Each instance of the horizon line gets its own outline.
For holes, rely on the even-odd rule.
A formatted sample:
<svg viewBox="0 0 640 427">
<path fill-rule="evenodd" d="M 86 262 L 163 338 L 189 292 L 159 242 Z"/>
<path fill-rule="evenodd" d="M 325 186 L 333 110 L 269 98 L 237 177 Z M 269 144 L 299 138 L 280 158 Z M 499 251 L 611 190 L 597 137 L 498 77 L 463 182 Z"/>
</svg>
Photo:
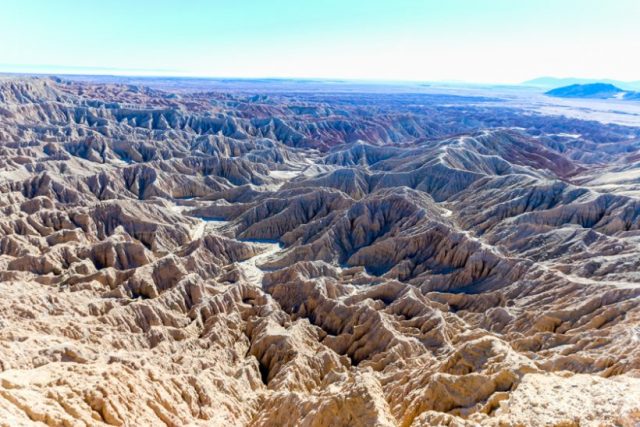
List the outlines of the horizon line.
<svg viewBox="0 0 640 427">
<path fill-rule="evenodd" d="M 285 81 L 314 81 L 374 84 L 443 84 L 488 86 L 492 85 L 505 86 L 527 86 L 529 82 L 546 79 L 562 80 L 609 81 L 630 84 L 639 83 L 640 80 L 633 80 L 629 81 L 606 77 L 599 78 L 585 77 L 559 77 L 547 75 L 535 77 L 518 82 L 480 81 L 461 80 L 457 79 L 447 80 L 439 80 L 397 79 L 365 77 L 297 76 L 258 76 L 233 76 L 197 74 L 173 69 L 102 67 L 79 66 L 75 65 L 66 66 L 52 65 L 28 65 L 0 64 L 0 75 L 22 75 L 55 77 L 59 76 L 141 78 L 195 79 L 212 80 L 240 80 L 249 81 L 262 80 Z"/>
</svg>

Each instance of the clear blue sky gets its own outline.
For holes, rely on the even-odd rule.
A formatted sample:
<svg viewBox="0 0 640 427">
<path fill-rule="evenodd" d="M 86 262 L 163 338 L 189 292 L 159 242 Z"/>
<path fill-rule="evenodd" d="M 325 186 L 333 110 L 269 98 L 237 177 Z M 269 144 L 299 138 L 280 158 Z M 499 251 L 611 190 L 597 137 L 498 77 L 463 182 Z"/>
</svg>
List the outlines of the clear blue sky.
<svg viewBox="0 0 640 427">
<path fill-rule="evenodd" d="M 517 82 L 544 75 L 640 80 L 640 0 L 268 0 L 1 0 L 0 10 L 0 71 L 86 72 L 91 71 L 119 74 L 135 74 L 258 77 L 312 77 L 411 80 L 460 80 L 482 82 Z"/>
</svg>

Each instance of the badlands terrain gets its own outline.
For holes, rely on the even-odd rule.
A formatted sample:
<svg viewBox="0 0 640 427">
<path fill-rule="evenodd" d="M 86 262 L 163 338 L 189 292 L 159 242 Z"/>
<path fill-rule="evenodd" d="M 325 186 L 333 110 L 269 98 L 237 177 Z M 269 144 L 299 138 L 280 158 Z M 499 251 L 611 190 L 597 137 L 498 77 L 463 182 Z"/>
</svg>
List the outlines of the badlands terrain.
<svg viewBox="0 0 640 427">
<path fill-rule="evenodd" d="M 421 90 L 364 90 L 327 85 L 304 91 L 296 83 L 274 88 L 273 81 L 198 87 L 194 82 L 128 82 L 4 76 L 0 86 L 0 425 L 109 426 L 637 426 L 640 422 L 640 123 L 632 113 L 605 110 L 602 100 L 596 110 L 537 101 L 528 108 L 520 98 Z"/>
</svg>

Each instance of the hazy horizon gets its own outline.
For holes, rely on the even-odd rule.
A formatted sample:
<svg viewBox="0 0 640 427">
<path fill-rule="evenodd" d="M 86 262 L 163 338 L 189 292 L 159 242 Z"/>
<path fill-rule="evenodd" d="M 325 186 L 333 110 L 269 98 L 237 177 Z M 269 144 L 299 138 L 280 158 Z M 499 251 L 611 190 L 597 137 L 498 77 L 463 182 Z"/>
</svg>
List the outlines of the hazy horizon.
<svg viewBox="0 0 640 427">
<path fill-rule="evenodd" d="M 633 80 L 618 80 L 605 76 L 595 77 L 553 76 L 549 75 L 537 76 L 522 81 L 508 82 L 480 82 L 476 81 L 447 79 L 437 80 L 399 79 L 356 77 L 351 78 L 316 76 L 260 76 L 210 75 L 188 75 L 162 70 L 158 70 L 107 68 L 98 68 L 75 66 L 66 67 L 39 65 L 41 66 L 28 66 L 9 64 L 0 64 L 0 75 L 66 76 L 89 77 L 101 77 L 143 78 L 192 79 L 228 80 L 234 79 L 251 81 L 266 80 L 283 80 L 353 82 L 377 84 L 393 83 L 404 84 L 457 84 L 487 86 L 493 85 L 518 86 L 532 81 L 548 79 L 562 81 L 608 82 L 633 84 L 640 83 L 640 78 Z"/>
<path fill-rule="evenodd" d="M 640 46 L 640 3 L 632 0 L 615 0 L 606 4 L 597 1 L 497 0 L 480 1 L 454 0 L 448 2 L 401 0 L 391 4 L 382 0 L 341 2 L 333 0 L 302 4 L 289 0 L 271 2 L 185 1 L 177 9 L 174 2 L 142 0 L 134 3 L 121 0 L 108 2 L 64 0 L 55 3 L 42 0 L 7 0 L 0 18 L 0 35 L 6 40 L 19 39 L 20 43 L 4 43 L 0 48 L 0 72 L 59 74 L 84 74 L 163 77 L 337 79 L 346 80 L 515 84 L 541 77 L 626 80 L 640 81 L 640 60 L 632 55 Z"/>
</svg>

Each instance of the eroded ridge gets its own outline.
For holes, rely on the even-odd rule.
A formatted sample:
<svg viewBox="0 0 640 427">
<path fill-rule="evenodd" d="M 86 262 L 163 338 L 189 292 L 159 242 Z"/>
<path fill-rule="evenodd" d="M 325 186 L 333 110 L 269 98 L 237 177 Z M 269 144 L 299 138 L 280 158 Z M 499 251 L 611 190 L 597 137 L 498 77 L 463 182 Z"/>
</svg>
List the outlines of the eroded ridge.
<svg viewBox="0 0 640 427">
<path fill-rule="evenodd" d="M 480 99 L 403 94 L 268 94 L 168 91 L 144 87 L 31 78 L 0 80 L 0 425 L 204 425 L 405 426 L 636 425 L 640 420 L 640 268 L 639 129 L 488 106 Z"/>
</svg>

